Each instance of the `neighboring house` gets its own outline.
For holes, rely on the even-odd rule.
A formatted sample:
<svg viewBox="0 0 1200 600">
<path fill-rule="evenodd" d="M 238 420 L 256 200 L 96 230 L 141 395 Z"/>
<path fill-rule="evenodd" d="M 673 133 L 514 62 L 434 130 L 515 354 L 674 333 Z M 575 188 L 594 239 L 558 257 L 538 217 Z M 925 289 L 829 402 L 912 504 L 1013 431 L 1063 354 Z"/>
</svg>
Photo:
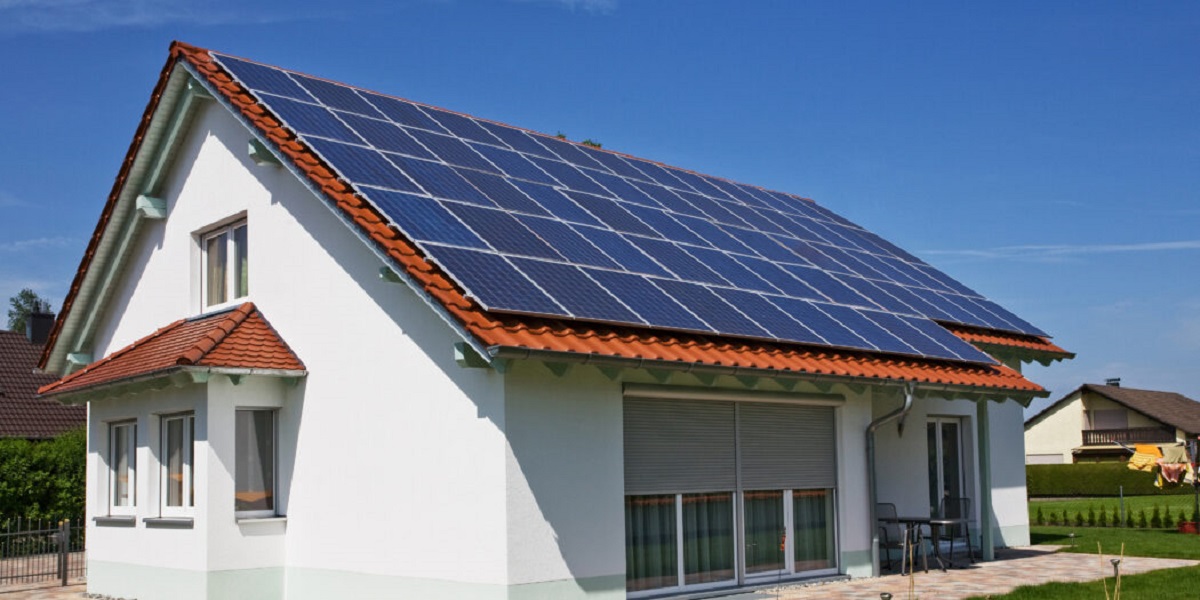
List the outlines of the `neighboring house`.
<svg viewBox="0 0 1200 600">
<path fill-rule="evenodd" d="M 47 439 L 87 424 L 86 407 L 78 405 L 65 405 L 55 400 L 38 398 L 38 389 L 55 381 L 58 377 L 38 372 L 37 368 L 44 344 L 53 326 L 55 315 L 36 313 L 29 316 L 26 332 L 0 330 L 0 438 Z"/>
<path fill-rule="evenodd" d="M 88 588 L 94 593 L 151 600 L 158 598 L 626 598 L 821 576 L 877 574 L 875 499 L 898 504 L 901 514 L 926 513 L 946 495 L 973 499 L 971 518 L 983 550 L 1029 543 L 1021 430 L 1023 406 L 1046 392 L 1020 374 L 1021 363 L 1070 357 L 1040 330 L 919 260 L 807 199 L 722 180 L 177 44 L 171 53 L 80 266 L 42 365 L 65 376 L 43 394 L 89 405 Z"/>
<path fill-rule="evenodd" d="M 1129 453 L 1125 447 L 1140 443 L 1162 443 L 1181 442 L 1200 434 L 1200 403 L 1178 393 L 1135 389 L 1120 387 L 1119 380 L 1111 380 L 1105 385 L 1085 384 L 1069 393 L 1029 419 L 1025 425 L 1026 464 L 1061 464 L 1121 460 L 1128 458 Z"/>
</svg>

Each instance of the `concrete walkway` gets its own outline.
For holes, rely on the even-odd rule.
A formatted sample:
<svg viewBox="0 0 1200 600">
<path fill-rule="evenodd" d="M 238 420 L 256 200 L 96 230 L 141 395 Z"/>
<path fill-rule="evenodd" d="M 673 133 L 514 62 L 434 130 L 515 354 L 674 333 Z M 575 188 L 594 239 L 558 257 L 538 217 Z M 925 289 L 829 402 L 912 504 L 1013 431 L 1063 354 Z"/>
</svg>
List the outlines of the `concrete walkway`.
<svg viewBox="0 0 1200 600">
<path fill-rule="evenodd" d="M 1021 585 L 1034 585 L 1051 582 L 1077 582 L 1090 581 L 1113 576 L 1107 554 L 1103 561 L 1095 554 L 1055 553 L 1057 546 L 1035 546 L 997 551 L 997 560 L 943 572 L 932 569 L 927 573 L 918 571 L 912 581 L 915 597 L 943 600 L 960 600 L 968 597 L 1004 594 Z M 825 584 L 785 586 L 726 596 L 720 600 L 878 600 L 882 592 L 891 593 L 896 600 L 909 599 L 910 577 L 898 575 L 886 575 L 878 578 L 866 578 Z M 1133 557 L 1126 556 L 1121 563 L 1122 576 L 1163 569 L 1198 565 L 1200 561 L 1188 560 Z"/>
<path fill-rule="evenodd" d="M 960 600 L 974 596 L 1002 594 L 1022 585 L 1033 585 L 1051 582 L 1078 582 L 1096 580 L 1113 574 L 1106 555 L 1104 562 L 1095 554 L 1055 553 L 1056 546 L 1036 546 L 997 551 L 997 561 L 976 564 L 965 568 L 942 571 L 918 572 L 912 580 L 916 597 L 944 600 Z M 879 577 L 812 585 L 789 585 L 722 596 L 720 600 L 878 600 L 881 592 L 889 592 L 898 600 L 908 599 L 910 578 L 898 574 Z M 0 600 L 80 600 L 86 597 L 86 585 L 82 583 L 65 587 L 46 585 L 34 586 L 0 587 Z M 1169 568 L 1192 566 L 1200 563 L 1192 560 L 1127 557 L 1121 563 L 1122 576 Z"/>
</svg>

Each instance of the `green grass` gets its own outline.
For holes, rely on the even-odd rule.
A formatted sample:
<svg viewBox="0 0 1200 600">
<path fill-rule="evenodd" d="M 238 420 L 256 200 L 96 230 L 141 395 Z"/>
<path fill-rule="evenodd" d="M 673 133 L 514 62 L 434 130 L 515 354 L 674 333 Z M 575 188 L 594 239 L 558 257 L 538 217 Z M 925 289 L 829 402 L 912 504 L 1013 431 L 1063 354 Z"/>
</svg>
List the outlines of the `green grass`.
<svg viewBox="0 0 1200 600">
<path fill-rule="evenodd" d="M 1029 501 L 1028 506 L 1030 523 L 1035 525 L 1038 508 L 1042 509 L 1045 518 L 1049 521 L 1051 512 L 1064 513 L 1071 515 L 1078 513 L 1086 513 L 1090 508 L 1099 511 L 1102 507 L 1111 515 L 1116 515 L 1120 506 L 1118 498 L 1107 497 L 1097 498 L 1034 499 Z M 1177 518 L 1181 514 L 1187 516 L 1189 521 L 1194 505 L 1194 498 L 1189 495 L 1155 495 L 1151 496 L 1130 496 L 1125 498 L 1125 508 L 1128 517 L 1132 519 L 1135 513 L 1144 509 L 1148 519 L 1155 506 L 1165 511 L 1168 507 L 1173 518 Z"/>
<path fill-rule="evenodd" d="M 1173 569 L 1160 570 L 1121 578 L 1121 596 L 1127 600 L 1195 600 L 1200 592 L 1200 567 L 1186 567 Z M 1052 583 L 1033 586 L 1021 586 L 1006 594 L 973 597 L 968 600 L 1096 600 L 1105 598 L 1105 583 L 1110 599 L 1114 591 L 1114 580 L 1110 576 L 1107 580 L 1078 583 Z"/>
<path fill-rule="evenodd" d="M 1178 533 L 1173 530 L 1155 529 L 1045 527 L 1031 526 L 1031 540 L 1034 545 L 1050 544 L 1067 546 L 1061 551 L 1096 554 L 1098 541 L 1105 555 L 1116 555 L 1120 553 L 1121 543 L 1125 544 L 1125 555 L 1136 556 L 1200 560 L 1200 535 Z"/>
<path fill-rule="evenodd" d="M 1035 544 L 1050 544 L 1067 546 L 1062 551 L 1096 555 L 1098 541 L 1107 559 L 1119 554 L 1123 542 L 1125 555 L 1200 560 L 1200 535 L 1179 534 L 1173 530 L 1146 529 L 1049 527 L 1032 526 L 1031 541 Z M 1122 577 L 1122 597 L 1129 600 L 1149 599 L 1158 600 L 1195 600 L 1200 594 L 1200 566 L 1153 571 L 1149 573 Z M 1096 600 L 1105 598 L 1104 582 L 1098 580 L 1084 583 L 1054 583 L 1018 587 L 1008 594 L 974 597 L 970 600 Z M 1114 581 L 1110 576 L 1106 581 L 1110 598 L 1113 592 Z"/>
</svg>

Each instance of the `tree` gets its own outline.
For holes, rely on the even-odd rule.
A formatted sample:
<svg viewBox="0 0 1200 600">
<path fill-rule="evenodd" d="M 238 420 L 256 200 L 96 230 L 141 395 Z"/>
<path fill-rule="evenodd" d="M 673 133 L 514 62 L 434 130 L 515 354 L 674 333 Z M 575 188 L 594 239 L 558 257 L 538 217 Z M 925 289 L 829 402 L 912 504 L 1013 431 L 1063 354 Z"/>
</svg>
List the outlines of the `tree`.
<svg viewBox="0 0 1200 600">
<path fill-rule="evenodd" d="M 29 315 L 38 312 L 48 312 L 52 309 L 50 302 L 40 297 L 32 289 L 26 288 L 10 298 L 10 308 L 7 313 L 8 319 L 8 329 L 13 331 L 24 332 L 26 328 L 26 322 Z"/>
</svg>

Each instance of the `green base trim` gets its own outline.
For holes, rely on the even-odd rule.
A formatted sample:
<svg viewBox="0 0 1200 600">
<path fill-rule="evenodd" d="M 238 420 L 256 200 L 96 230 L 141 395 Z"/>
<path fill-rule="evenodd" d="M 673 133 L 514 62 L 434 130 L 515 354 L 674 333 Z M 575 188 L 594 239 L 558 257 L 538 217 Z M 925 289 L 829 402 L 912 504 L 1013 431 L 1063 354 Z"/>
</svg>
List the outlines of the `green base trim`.
<svg viewBox="0 0 1200 600">
<path fill-rule="evenodd" d="M 872 559 L 870 550 L 859 550 L 857 551 L 843 551 L 840 555 L 841 572 L 854 578 L 865 577 L 870 577 L 874 575 L 873 570 Z"/>
</svg>

